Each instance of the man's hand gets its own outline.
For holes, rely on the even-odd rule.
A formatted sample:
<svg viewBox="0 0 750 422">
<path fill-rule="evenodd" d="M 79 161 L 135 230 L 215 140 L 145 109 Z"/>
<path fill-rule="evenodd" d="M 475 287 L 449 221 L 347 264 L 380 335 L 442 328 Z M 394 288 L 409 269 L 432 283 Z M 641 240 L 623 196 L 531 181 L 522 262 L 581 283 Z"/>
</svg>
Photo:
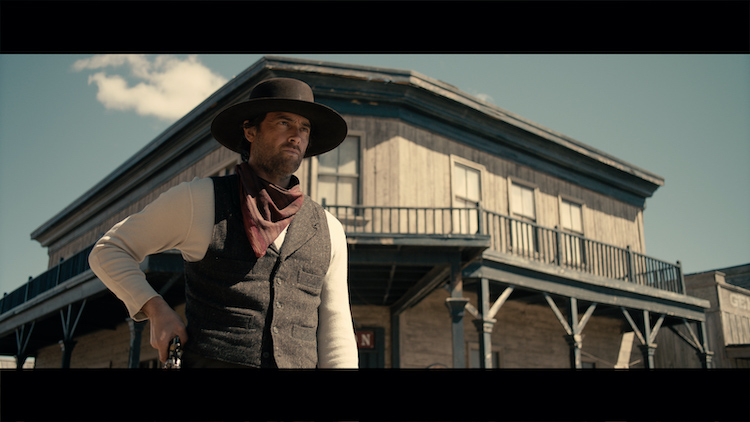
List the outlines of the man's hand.
<svg viewBox="0 0 750 422">
<path fill-rule="evenodd" d="M 158 350 L 159 359 L 162 363 L 167 361 L 168 354 L 168 350 L 170 342 L 175 336 L 179 336 L 180 340 L 183 345 L 188 341 L 188 338 L 185 324 L 182 319 L 166 302 L 162 297 L 158 296 L 151 299 L 143 306 L 142 310 L 148 318 L 150 322 L 150 343 L 152 347 Z"/>
</svg>

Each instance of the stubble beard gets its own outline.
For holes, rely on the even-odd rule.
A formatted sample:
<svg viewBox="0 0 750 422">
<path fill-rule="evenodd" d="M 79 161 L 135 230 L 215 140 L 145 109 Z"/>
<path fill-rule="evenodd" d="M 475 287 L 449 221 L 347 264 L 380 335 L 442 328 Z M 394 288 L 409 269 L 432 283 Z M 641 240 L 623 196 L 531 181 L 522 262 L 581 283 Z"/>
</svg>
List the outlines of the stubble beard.
<svg viewBox="0 0 750 422">
<path fill-rule="evenodd" d="M 281 180 L 285 180 L 295 173 L 301 164 L 303 157 L 301 152 L 299 156 L 287 156 L 286 152 L 280 151 L 274 154 L 262 153 L 253 158 L 251 153 L 251 159 L 261 170 L 267 174 L 272 175 Z"/>
</svg>

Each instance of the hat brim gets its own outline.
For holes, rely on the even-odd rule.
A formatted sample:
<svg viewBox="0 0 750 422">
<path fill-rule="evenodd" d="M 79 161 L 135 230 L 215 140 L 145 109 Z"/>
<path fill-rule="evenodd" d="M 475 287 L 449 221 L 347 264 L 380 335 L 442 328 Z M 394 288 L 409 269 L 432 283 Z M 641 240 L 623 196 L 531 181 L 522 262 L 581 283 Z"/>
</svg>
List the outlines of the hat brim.
<svg viewBox="0 0 750 422">
<path fill-rule="evenodd" d="M 314 156 L 330 151 L 340 145 L 346 137 L 348 132 L 347 124 L 339 113 L 332 109 L 321 104 L 304 101 L 288 99 L 282 99 L 260 98 L 233 105 L 220 112 L 214 119 L 211 125 L 211 133 L 218 142 L 235 152 L 241 152 L 241 145 L 245 140 L 242 129 L 242 125 L 245 120 L 250 120 L 263 113 L 278 111 L 283 111 L 298 114 L 308 119 L 312 127 L 310 143 L 304 157 Z"/>
</svg>

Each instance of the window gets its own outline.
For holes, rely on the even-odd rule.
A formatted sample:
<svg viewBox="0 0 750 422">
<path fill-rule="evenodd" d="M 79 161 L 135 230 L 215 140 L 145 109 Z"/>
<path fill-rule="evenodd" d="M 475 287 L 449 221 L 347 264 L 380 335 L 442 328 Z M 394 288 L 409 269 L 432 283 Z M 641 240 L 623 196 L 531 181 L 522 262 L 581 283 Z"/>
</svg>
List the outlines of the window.
<svg viewBox="0 0 750 422">
<path fill-rule="evenodd" d="M 582 205 L 565 199 L 560 199 L 560 225 L 563 231 L 571 233 L 575 236 L 563 235 L 562 244 L 563 252 L 562 256 L 565 264 L 576 268 L 580 268 L 584 265 L 583 258 L 583 245 L 582 240 L 579 236 L 583 235 Z"/>
<path fill-rule="evenodd" d="M 527 256 L 532 254 L 538 252 L 538 247 L 537 232 L 535 224 L 536 222 L 535 189 L 530 187 L 511 182 L 510 187 L 510 206 L 511 216 L 515 219 L 510 221 L 511 242 L 511 246 L 515 252 Z"/>
<path fill-rule="evenodd" d="M 329 205 L 336 205 L 351 206 L 359 204 L 360 196 L 359 192 L 360 180 L 360 139 L 356 136 L 347 136 L 343 143 L 335 149 L 322 155 L 317 156 L 317 201 Z"/>
<path fill-rule="evenodd" d="M 481 202 L 481 183 L 482 167 L 453 157 L 452 182 L 453 206 L 460 209 L 453 212 L 453 218 L 454 230 L 460 233 L 473 234 L 478 232 L 478 208 Z M 472 208 L 470 211 L 464 208 Z"/>
<path fill-rule="evenodd" d="M 582 206 L 578 204 L 562 199 L 560 208 L 561 218 L 561 227 L 566 230 L 578 234 L 583 234 L 582 213 Z"/>
<path fill-rule="evenodd" d="M 536 221 L 535 206 L 534 189 L 514 183 L 511 183 L 511 213 L 515 216 L 531 221 Z"/>
</svg>

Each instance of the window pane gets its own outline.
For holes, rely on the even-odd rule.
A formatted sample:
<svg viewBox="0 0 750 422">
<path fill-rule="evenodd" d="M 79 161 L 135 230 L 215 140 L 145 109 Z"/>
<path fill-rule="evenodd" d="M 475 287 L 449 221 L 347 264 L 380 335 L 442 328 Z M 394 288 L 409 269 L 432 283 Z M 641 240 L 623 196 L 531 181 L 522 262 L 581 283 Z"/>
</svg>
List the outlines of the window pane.
<svg viewBox="0 0 750 422">
<path fill-rule="evenodd" d="M 461 197 L 466 197 L 466 170 L 462 166 L 456 165 L 454 168 L 454 195 Z"/>
<path fill-rule="evenodd" d="M 476 170 L 472 169 L 467 169 L 466 180 L 467 186 L 466 193 L 466 197 L 471 200 L 478 202 L 480 201 L 480 172 Z"/>
<path fill-rule="evenodd" d="M 516 185 L 512 184 L 511 187 L 511 199 L 510 197 L 511 205 L 511 214 L 522 214 L 522 199 L 520 187 Z"/>
<path fill-rule="evenodd" d="M 571 204 L 570 208 L 571 210 L 571 230 L 579 233 L 583 233 L 582 224 L 582 217 L 581 206 L 576 204 Z"/>
<path fill-rule="evenodd" d="M 319 202 L 325 200 L 328 205 L 357 205 L 359 198 L 359 138 L 355 136 L 348 136 L 341 145 L 335 149 L 317 157 L 318 163 L 318 191 L 317 195 Z"/>
<path fill-rule="evenodd" d="M 333 149 L 335 150 L 319 155 L 318 158 L 318 171 L 324 173 L 335 173 L 338 167 L 338 156 L 339 154 L 338 149 Z"/>
<path fill-rule="evenodd" d="M 358 139 L 353 137 L 347 137 L 343 143 L 338 148 L 339 155 L 338 158 L 338 172 L 340 173 L 353 175 L 358 174 L 358 167 L 357 165 L 359 153 Z"/>
<path fill-rule="evenodd" d="M 338 180 L 338 194 L 336 200 L 336 205 L 356 205 L 357 201 L 357 188 L 357 179 L 348 177 L 340 177 Z"/>
<path fill-rule="evenodd" d="M 562 201 L 561 212 L 561 224 L 563 228 L 578 233 L 582 233 L 582 210 L 580 205 L 566 201 Z"/>
<path fill-rule="evenodd" d="M 561 206 L 560 214 L 561 218 L 561 224 L 562 228 L 567 229 L 571 229 L 570 209 L 570 205 L 568 202 L 562 201 Z"/>
<path fill-rule="evenodd" d="M 511 213 L 518 215 L 523 216 L 532 220 L 535 220 L 535 209 L 534 190 L 520 185 L 511 184 Z"/>
<path fill-rule="evenodd" d="M 526 188 L 522 188 L 523 215 L 531 218 L 535 218 L 535 208 L 534 203 L 533 190 Z"/>
<path fill-rule="evenodd" d="M 320 176 L 318 182 L 318 195 L 320 199 L 320 202 L 324 202 L 328 205 L 337 205 L 336 190 L 336 177 L 330 176 Z"/>
</svg>

